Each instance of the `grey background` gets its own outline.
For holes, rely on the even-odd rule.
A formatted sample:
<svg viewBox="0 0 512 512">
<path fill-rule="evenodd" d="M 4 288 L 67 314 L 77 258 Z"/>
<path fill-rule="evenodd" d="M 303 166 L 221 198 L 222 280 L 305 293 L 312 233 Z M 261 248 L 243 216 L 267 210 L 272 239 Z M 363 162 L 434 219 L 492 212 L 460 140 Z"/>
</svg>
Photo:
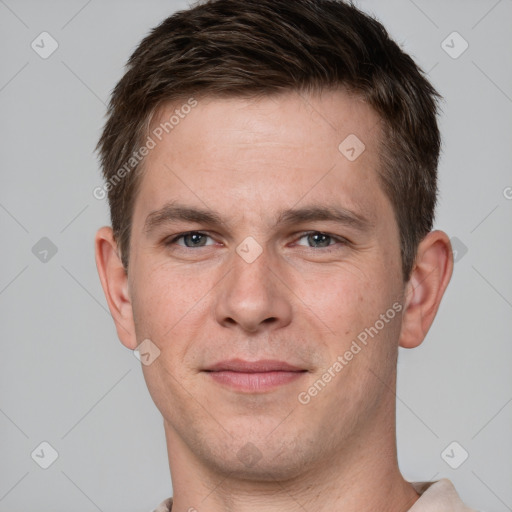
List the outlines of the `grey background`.
<svg viewBox="0 0 512 512">
<path fill-rule="evenodd" d="M 91 191 L 102 182 L 93 150 L 103 125 L 106 102 L 130 54 L 147 31 L 176 9 L 188 7 L 185 1 L 50 1 L 0 0 L 0 135 L 2 143 L 0 213 L 2 236 L 0 292 L 2 355 L 0 370 L 0 511 L 145 511 L 172 494 L 161 416 L 148 395 L 138 359 L 118 341 L 96 271 L 92 242 L 97 228 L 109 222 L 106 202 L 94 198 Z M 399 464 L 405 477 L 414 481 L 450 478 L 465 501 L 474 508 L 489 511 L 512 510 L 512 388 L 511 355 L 512 301 L 511 238 L 512 188 L 512 1 L 361 0 L 357 3 L 366 11 L 375 13 L 401 45 L 418 61 L 445 99 L 441 121 L 444 145 L 440 171 L 440 198 L 436 226 L 458 239 L 459 259 L 436 320 L 422 347 L 400 351 L 397 402 Z M 51 56 L 43 60 L 30 46 L 42 31 L 48 31 L 60 46 Z M 452 469 L 440 455 L 452 441 L 457 441 L 470 456 L 458 469 Z M 440 45 L 455 30 L 470 44 L 467 50 L 455 60 Z M 42 469 L 31 456 L 35 449 L 41 460 L 50 454 L 38 446 L 46 440 L 59 454 L 49 469 Z M 45 237 L 52 241 L 58 252 L 45 254 Z M 447 40 L 453 51 L 461 50 L 461 40 Z M 450 460 L 462 456 L 457 446 Z"/>
</svg>

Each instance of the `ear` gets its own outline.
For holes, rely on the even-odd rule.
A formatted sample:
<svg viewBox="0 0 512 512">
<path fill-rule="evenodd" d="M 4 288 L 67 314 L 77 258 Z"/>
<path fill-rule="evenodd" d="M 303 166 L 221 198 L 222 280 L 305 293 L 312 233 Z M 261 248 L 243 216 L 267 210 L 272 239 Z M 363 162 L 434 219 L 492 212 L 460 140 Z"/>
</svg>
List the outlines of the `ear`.
<svg viewBox="0 0 512 512">
<path fill-rule="evenodd" d="M 105 226 L 98 230 L 95 237 L 95 252 L 96 264 L 102 286 L 108 305 L 111 314 L 115 323 L 118 336 L 123 345 L 133 350 L 137 347 L 131 300 L 129 292 L 128 277 L 118 253 L 117 243 L 114 238 L 112 228 Z"/>
<path fill-rule="evenodd" d="M 399 345 L 405 348 L 415 348 L 421 344 L 432 324 L 447 286 L 451 278 L 453 270 L 453 255 L 450 240 L 444 231 L 437 230 L 428 233 L 419 245 L 413 269 L 405 291 L 405 303 Z"/>
</svg>

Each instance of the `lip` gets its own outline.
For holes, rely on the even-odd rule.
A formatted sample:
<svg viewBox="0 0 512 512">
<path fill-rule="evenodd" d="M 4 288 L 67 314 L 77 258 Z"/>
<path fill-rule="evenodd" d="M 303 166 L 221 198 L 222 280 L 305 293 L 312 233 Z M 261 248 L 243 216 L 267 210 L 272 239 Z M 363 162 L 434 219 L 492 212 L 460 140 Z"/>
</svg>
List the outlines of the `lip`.
<svg viewBox="0 0 512 512">
<path fill-rule="evenodd" d="M 231 389 L 244 392 L 262 392 L 270 390 L 294 381 L 298 379 L 308 371 L 283 361 L 272 360 L 246 361 L 239 359 L 232 359 L 214 364 L 204 371 L 211 378 L 216 382 Z"/>
<path fill-rule="evenodd" d="M 305 371 L 305 369 L 295 366 L 283 361 L 273 360 L 269 360 L 247 361 L 237 358 L 224 361 L 221 361 L 205 369 L 205 371 L 215 372 L 224 371 L 251 373 L 274 372 L 278 371 L 289 372 L 296 372 Z"/>
</svg>

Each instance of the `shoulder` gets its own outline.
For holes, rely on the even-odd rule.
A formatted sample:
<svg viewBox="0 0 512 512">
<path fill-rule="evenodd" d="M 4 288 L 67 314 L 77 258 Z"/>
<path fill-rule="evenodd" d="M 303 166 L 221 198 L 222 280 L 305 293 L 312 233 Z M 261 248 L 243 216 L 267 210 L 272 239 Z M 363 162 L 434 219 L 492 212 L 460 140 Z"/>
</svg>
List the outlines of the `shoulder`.
<svg viewBox="0 0 512 512">
<path fill-rule="evenodd" d="M 172 508 L 173 499 L 174 498 L 170 497 L 163 501 L 154 509 L 150 512 L 171 512 Z"/>
<path fill-rule="evenodd" d="M 410 482 L 413 487 L 421 496 L 409 510 L 409 512 L 478 512 L 464 504 L 457 492 L 452 482 L 448 478 L 444 478 L 437 481 L 429 482 Z"/>
</svg>

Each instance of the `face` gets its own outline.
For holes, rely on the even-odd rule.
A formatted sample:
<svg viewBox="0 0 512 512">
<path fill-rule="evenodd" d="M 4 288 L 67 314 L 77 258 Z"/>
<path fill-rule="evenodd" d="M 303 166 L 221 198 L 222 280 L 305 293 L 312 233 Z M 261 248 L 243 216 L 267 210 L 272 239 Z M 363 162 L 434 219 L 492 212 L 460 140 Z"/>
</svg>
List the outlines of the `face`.
<svg viewBox="0 0 512 512">
<path fill-rule="evenodd" d="M 142 370 L 152 397 L 164 418 L 168 441 L 220 473 L 235 471 L 247 478 L 261 479 L 298 474 L 304 466 L 313 467 L 342 454 L 345 460 L 364 438 L 371 444 L 390 419 L 391 396 L 400 327 L 403 290 L 398 228 L 391 205 L 378 182 L 380 122 L 376 114 L 358 98 L 339 91 L 306 96 L 293 93 L 259 99 L 199 99 L 197 105 L 150 151 L 134 206 L 128 280 L 137 344 L 148 338 L 160 349 L 160 355 Z M 170 118 L 177 105 L 164 109 L 155 124 Z"/>
</svg>

